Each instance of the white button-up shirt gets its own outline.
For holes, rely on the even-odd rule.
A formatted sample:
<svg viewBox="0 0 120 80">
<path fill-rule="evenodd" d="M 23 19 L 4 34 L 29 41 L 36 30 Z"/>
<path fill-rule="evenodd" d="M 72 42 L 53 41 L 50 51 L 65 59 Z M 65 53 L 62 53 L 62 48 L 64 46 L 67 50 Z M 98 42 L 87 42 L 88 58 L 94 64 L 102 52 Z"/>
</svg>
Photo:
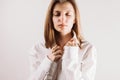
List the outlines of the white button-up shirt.
<svg viewBox="0 0 120 80">
<path fill-rule="evenodd" d="M 31 70 L 30 80 L 94 80 L 96 69 L 96 51 L 95 47 L 88 42 L 89 41 L 82 40 L 81 47 L 81 48 L 78 46 L 64 46 L 64 53 L 61 59 L 57 62 L 52 62 L 52 61 L 48 59 L 47 55 L 51 53 L 53 51 L 50 49 L 46 48 L 44 42 L 38 41 L 33 47 L 30 52 L 30 56 Z M 75 33 L 73 38 L 77 38 L 76 37 Z"/>
</svg>

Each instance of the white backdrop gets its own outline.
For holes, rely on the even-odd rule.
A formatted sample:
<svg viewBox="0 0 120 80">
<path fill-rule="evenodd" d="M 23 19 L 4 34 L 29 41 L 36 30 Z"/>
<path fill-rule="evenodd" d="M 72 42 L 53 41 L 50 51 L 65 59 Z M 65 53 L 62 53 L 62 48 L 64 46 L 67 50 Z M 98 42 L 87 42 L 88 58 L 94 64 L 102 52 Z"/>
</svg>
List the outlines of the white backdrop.
<svg viewBox="0 0 120 80">
<path fill-rule="evenodd" d="M 43 30 L 44 20 L 47 8 L 50 0 L 0 0 L 0 80 L 26 80 L 29 76 L 29 70 L 28 51 L 36 41 L 40 39 L 43 35 Z M 120 72 L 119 74 L 120 68 L 120 62 L 119 64 L 120 58 L 120 35 L 119 37 L 120 31 L 119 32 L 120 22 L 120 1 L 118 0 L 77 0 L 78 3 L 81 15 L 81 20 L 82 30 L 85 38 L 96 46 L 98 53 L 97 58 L 98 56 L 97 65 L 96 80 L 120 80 Z"/>
</svg>

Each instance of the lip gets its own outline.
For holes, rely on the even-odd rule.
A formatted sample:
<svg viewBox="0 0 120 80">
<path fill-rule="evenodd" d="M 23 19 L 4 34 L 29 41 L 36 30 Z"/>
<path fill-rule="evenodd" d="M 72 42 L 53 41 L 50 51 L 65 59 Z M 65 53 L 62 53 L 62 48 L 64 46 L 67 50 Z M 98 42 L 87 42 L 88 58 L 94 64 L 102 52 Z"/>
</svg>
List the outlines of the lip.
<svg viewBox="0 0 120 80">
<path fill-rule="evenodd" d="M 61 27 L 66 27 L 68 25 L 62 24 L 57 25 Z"/>
</svg>

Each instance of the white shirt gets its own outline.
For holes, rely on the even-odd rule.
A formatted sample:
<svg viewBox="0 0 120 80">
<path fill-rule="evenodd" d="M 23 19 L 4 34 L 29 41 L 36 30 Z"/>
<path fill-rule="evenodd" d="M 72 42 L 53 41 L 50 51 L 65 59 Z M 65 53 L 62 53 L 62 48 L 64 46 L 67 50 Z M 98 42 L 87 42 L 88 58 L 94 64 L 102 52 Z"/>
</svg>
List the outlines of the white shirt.
<svg viewBox="0 0 120 80">
<path fill-rule="evenodd" d="M 88 42 L 84 40 L 82 40 L 81 48 L 77 46 L 64 46 L 64 53 L 61 59 L 57 62 L 52 62 L 52 61 L 48 59 L 47 55 L 51 53 L 52 51 L 51 49 L 47 49 L 45 46 L 44 42 L 39 41 L 35 44 L 30 52 L 30 56 L 31 70 L 30 80 L 94 80 L 96 69 L 96 51 L 95 47 Z M 76 38 L 76 35 L 74 35 L 74 38 Z"/>
</svg>

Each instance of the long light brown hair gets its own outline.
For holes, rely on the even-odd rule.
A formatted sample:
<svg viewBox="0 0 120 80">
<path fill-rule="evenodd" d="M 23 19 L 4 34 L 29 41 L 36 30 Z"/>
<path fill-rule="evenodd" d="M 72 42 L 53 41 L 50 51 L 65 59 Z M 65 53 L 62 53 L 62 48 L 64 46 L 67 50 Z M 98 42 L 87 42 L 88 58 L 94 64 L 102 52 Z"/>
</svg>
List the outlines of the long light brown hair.
<svg viewBox="0 0 120 80">
<path fill-rule="evenodd" d="M 57 3 L 62 3 L 67 1 L 71 3 L 74 9 L 75 13 L 75 23 L 73 24 L 73 28 L 72 29 L 76 34 L 76 36 L 80 43 L 83 41 L 81 41 L 83 38 L 81 34 L 81 33 L 80 29 L 81 31 L 80 26 L 80 16 L 78 8 L 76 3 L 75 0 L 51 0 L 51 2 L 48 8 L 48 11 L 46 17 L 44 28 L 44 32 L 45 44 L 46 48 L 53 48 L 51 47 L 55 44 L 53 43 L 56 43 L 56 37 L 57 33 L 55 29 L 54 28 L 52 17 L 53 17 L 53 12 L 54 8 Z"/>
</svg>

